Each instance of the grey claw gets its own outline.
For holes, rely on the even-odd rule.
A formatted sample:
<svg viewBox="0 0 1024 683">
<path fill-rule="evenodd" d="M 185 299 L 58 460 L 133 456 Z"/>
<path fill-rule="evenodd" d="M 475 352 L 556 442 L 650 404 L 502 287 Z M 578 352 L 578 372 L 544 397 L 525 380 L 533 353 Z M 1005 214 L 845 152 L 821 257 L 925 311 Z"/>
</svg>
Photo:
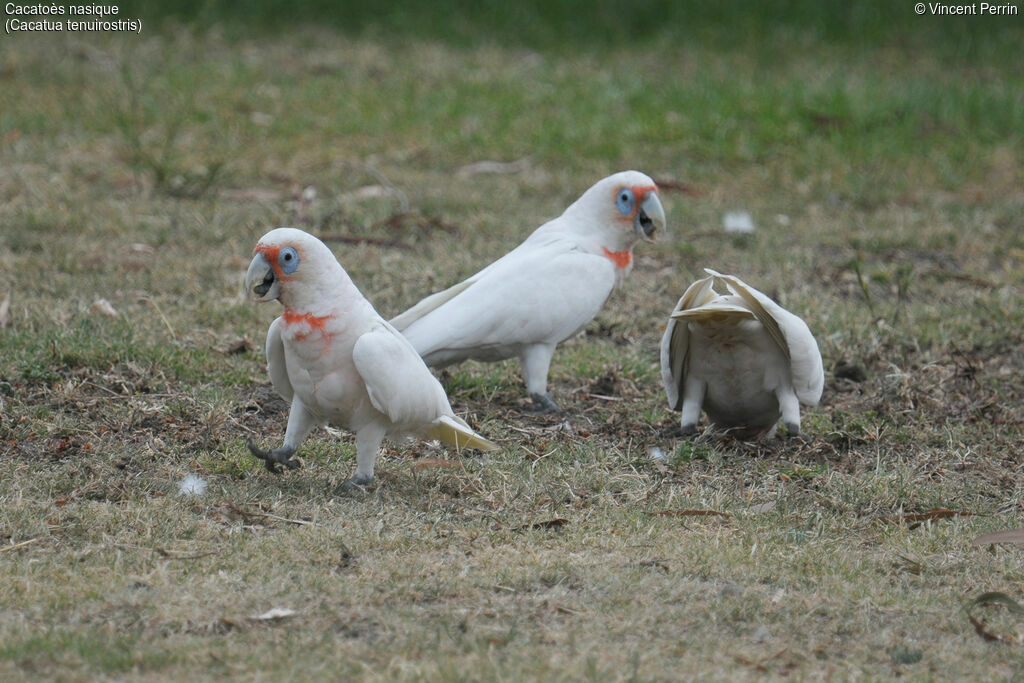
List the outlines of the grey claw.
<svg viewBox="0 0 1024 683">
<path fill-rule="evenodd" d="M 257 447 L 252 441 L 247 439 L 246 444 L 253 456 L 263 461 L 267 470 L 275 474 L 280 474 L 281 471 L 277 464 L 283 465 L 289 469 L 296 469 L 300 467 L 302 463 L 299 459 L 290 457 L 295 453 L 295 448 L 284 447 L 277 449 L 267 450 Z"/>
<path fill-rule="evenodd" d="M 530 394 L 530 397 L 533 403 L 533 412 L 544 414 L 555 412 L 562 412 L 562 409 L 546 394 Z"/>
<path fill-rule="evenodd" d="M 686 424 L 681 426 L 680 431 L 682 436 L 693 436 L 697 434 L 696 424 Z"/>
</svg>

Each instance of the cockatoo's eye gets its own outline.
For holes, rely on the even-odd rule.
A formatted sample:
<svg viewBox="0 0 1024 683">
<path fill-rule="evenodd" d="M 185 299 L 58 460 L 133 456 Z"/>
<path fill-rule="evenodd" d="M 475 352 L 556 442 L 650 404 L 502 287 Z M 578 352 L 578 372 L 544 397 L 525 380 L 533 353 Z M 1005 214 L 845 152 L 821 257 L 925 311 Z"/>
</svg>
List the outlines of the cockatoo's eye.
<svg viewBox="0 0 1024 683">
<path fill-rule="evenodd" d="M 289 246 L 281 249 L 278 256 L 278 264 L 284 274 L 293 274 L 299 265 L 299 256 L 295 248 Z"/>
<path fill-rule="evenodd" d="M 633 191 L 628 188 L 622 188 L 617 195 L 616 204 L 617 208 L 620 213 L 625 216 L 631 215 L 635 205 L 635 199 Z"/>
</svg>

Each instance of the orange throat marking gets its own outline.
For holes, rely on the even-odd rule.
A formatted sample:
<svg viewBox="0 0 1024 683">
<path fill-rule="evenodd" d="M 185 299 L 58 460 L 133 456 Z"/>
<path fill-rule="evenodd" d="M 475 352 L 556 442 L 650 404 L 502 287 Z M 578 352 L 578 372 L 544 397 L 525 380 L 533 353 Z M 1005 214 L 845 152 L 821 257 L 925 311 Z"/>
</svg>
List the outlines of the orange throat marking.
<svg viewBox="0 0 1024 683">
<path fill-rule="evenodd" d="M 302 314 L 290 309 L 285 309 L 282 316 L 286 325 L 306 325 L 309 329 L 305 332 L 297 332 L 294 337 L 300 341 L 304 340 L 311 335 L 314 331 L 318 331 L 325 336 L 330 336 L 325 329 L 326 323 L 334 316 L 316 316 L 311 313 L 306 313 Z"/>
<path fill-rule="evenodd" d="M 632 260 L 632 253 L 628 249 L 627 251 L 613 252 L 602 246 L 603 254 L 612 261 L 618 268 L 623 269 L 629 266 Z"/>
</svg>

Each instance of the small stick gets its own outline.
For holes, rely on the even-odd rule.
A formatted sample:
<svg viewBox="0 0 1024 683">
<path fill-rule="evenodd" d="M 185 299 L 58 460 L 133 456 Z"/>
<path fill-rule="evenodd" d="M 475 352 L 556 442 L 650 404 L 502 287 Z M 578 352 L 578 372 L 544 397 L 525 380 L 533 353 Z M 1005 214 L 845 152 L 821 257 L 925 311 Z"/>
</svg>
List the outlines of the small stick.
<svg viewBox="0 0 1024 683">
<path fill-rule="evenodd" d="M 6 552 L 12 550 L 37 542 L 40 539 L 37 537 L 24 541 L 6 546 L 0 549 L 0 553 Z"/>
</svg>

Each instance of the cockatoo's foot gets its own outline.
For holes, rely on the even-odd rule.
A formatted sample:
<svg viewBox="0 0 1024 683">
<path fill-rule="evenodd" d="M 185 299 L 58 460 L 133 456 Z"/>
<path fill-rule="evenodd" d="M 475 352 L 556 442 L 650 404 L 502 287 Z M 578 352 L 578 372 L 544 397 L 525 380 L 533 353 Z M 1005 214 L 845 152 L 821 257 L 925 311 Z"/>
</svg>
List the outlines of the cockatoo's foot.
<svg viewBox="0 0 1024 683">
<path fill-rule="evenodd" d="M 372 476 L 356 473 L 347 481 L 341 486 L 341 490 L 346 492 L 357 491 L 363 491 L 372 483 L 374 479 Z"/>
<path fill-rule="evenodd" d="M 546 394 L 538 394 L 534 393 L 529 395 L 533 403 L 533 412 L 544 414 L 555 412 L 562 412 L 561 408 Z"/>
<path fill-rule="evenodd" d="M 697 434 L 696 423 L 686 424 L 681 425 L 680 432 L 682 436 L 693 436 Z"/>
<path fill-rule="evenodd" d="M 246 440 L 246 444 L 253 456 L 264 461 L 266 468 L 271 472 L 277 474 L 282 473 L 277 464 L 283 465 L 289 469 L 297 469 L 303 465 L 300 459 L 291 457 L 297 449 L 288 447 L 283 447 L 279 449 L 265 450 L 258 447 L 250 440 Z"/>
<path fill-rule="evenodd" d="M 786 428 L 788 437 L 793 438 L 798 437 L 805 441 L 807 440 L 802 435 L 799 424 L 795 423 L 785 423 Z"/>
</svg>

